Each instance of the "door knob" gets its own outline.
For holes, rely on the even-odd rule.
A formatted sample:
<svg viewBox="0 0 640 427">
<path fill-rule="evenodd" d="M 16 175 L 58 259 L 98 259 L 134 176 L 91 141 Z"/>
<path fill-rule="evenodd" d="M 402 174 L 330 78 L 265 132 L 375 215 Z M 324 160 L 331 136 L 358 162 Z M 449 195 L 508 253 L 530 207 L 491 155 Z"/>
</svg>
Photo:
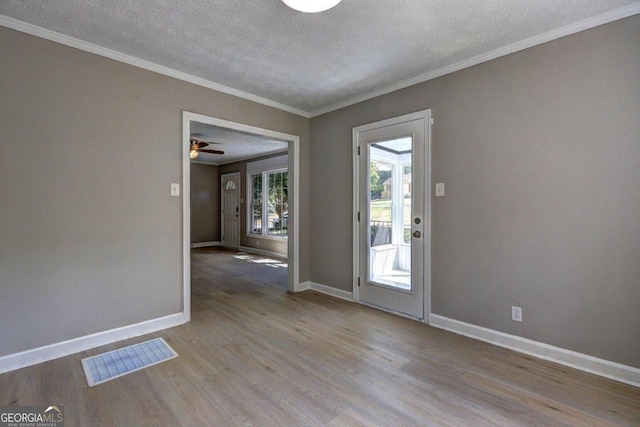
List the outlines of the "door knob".
<svg viewBox="0 0 640 427">
<path fill-rule="evenodd" d="M 413 237 L 416 238 L 420 238 L 421 236 L 421 232 L 419 231 L 414 231 L 413 233 Z"/>
</svg>

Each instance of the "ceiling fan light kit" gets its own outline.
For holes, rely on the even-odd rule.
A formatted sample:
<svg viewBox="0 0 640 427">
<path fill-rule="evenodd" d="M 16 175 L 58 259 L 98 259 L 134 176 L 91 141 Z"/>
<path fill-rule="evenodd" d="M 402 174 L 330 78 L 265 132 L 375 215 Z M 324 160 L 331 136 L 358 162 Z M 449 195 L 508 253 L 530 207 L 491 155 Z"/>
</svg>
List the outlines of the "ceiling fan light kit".
<svg viewBox="0 0 640 427">
<path fill-rule="evenodd" d="M 322 12 L 332 8 L 338 4 L 342 0 L 282 0 L 286 5 L 295 10 L 306 13 L 313 13 Z"/>
<path fill-rule="evenodd" d="M 224 151 L 221 150 L 203 149 L 211 144 L 196 139 L 191 137 L 190 142 L 189 153 L 190 159 L 195 159 L 199 156 L 201 152 L 213 154 L 223 155 Z"/>
</svg>

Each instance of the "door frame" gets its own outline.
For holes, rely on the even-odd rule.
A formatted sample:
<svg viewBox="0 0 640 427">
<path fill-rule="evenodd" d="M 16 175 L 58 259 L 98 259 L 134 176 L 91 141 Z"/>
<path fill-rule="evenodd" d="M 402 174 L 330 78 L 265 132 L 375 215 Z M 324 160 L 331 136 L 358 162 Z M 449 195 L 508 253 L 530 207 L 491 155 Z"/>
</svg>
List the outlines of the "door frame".
<svg viewBox="0 0 640 427">
<path fill-rule="evenodd" d="M 256 134 L 288 143 L 288 166 L 289 174 L 292 179 L 289 186 L 288 252 L 288 270 L 287 291 L 292 292 L 302 291 L 299 276 L 299 199 L 300 185 L 299 175 L 300 163 L 300 140 L 299 136 L 221 119 L 187 111 L 182 111 L 182 137 L 180 149 L 182 154 L 182 181 L 183 185 L 182 198 L 182 260 L 183 282 L 183 316 L 185 323 L 191 319 L 191 241 L 190 227 L 191 223 L 190 202 L 190 167 L 191 163 L 189 155 L 190 125 L 192 121 L 203 123 L 247 133 Z"/>
<path fill-rule="evenodd" d="M 240 172 L 233 172 L 231 173 L 220 174 L 220 198 L 221 202 L 220 207 L 221 229 L 221 241 L 223 246 L 234 249 L 239 249 L 241 245 L 241 234 L 240 211 L 238 211 L 238 219 L 237 223 L 238 229 L 238 247 L 228 246 L 225 245 L 224 236 L 224 197 L 225 191 L 223 183 L 223 177 L 232 177 L 234 176 L 238 178 L 238 198 L 241 199 L 242 197 L 242 192 L 240 191 L 241 183 L 241 179 Z M 240 209 L 240 206 L 237 208 Z"/>
<path fill-rule="evenodd" d="M 353 258 L 352 276 L 353 298 L 358 304 L 370 305 L 360 300 L 359 283 L 358 285 L 361 257 L 359 246 L 360 234 L 359 228 L 360 196 L 361 191 L 359 182 L 360 168 L 360 161 L 359 148 L 361 139 L 360 134 L 369 130 L 400 124 L 408 121 L 423 120 L 425 128 L 425 156 L 424 163 L 426 167 L 424 193 L 425 206 L 424 219 L 424 231 L 425 237 L 423 262 L 424 268 L 424 305 L 423 309 L 424 317 L 423 322 L 428 324 L 431 313 L 431 127 L 433 123 L 430 109 L 423 110 L 383 120 L 354 127 L 352 131 L 353 187 Z M 374 306 L 375 308 L 415 320 L 416 318 L 390 310 L 386 310 L 382 307 Z"/>
</svg>

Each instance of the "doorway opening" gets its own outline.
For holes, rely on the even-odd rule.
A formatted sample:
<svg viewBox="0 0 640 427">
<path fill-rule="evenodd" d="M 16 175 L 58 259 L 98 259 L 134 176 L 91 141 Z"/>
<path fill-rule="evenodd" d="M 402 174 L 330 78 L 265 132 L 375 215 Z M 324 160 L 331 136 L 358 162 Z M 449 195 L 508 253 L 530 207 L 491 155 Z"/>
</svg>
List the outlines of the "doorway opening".
<svg viewBox="0 0 640 427">
<path fill-rule="evenodd" d="M 191 312 L 191 173 L 192 167 L 189 146 L 194 133 L 198 136 L 204 127 L 215 128 L 219 135 L 233 135 L 256 142 L 263 149 L 262 154 L 267 153 L 267 160 L 260 160 L 269 164 L 270 157 L 284 159 L 288 175 L 286 193 L 287 197 L 286 205 L 281 201 L 277 208 L 277 216 L 265 214 L 267 221 L 279 230 L 280 234 L 286 229 L 286 238 L 279 236 L 258 236 L 251 233 L 251 195 L 249 191 L 239 191 L 239 198 L 232 206 L 227 204 L 231 209 L 227 214 L 247 223 L 246 233 L 241 233 L 240 238 L 255 238 L 258 243 L 265 242 L 265 246 L 273 241 L 286 247 L 287 269 L 287 291 L 292 292 L 300 291 L 299 276 L 299 170 L 299 140 L 298 136 L 185 111 L 183 115 L 182 155 L 183 163 L 183 309 L 185 318 L 190 320 Z M 243 162 L 249 168 L 248 160 L 256 156 L 255 152 L 234 152 L 233 162 Z M 238 183 L 230 184 L 227 179 L 223 185 L 237 188 L 240 181 L 247 182 L 252 178 L 246 170 L 238 175 Z M 230 152 L 239 150 L 239 144 L 227 151 L 222 144 L 213 146 L 218 151 Z M 223 207 L 224 190 L 220 182 L 220 202 Z M 205 154 L 198 159 L 202 163 L 208 163 Z M 224 233 L 224 219 L 220 218 L 221 232 Z M 221 211 L 223 218 L 225 214 L 224 207 Z M 226 172 L 221 165 L 220 172 Z M 243 249 L 243 245 L 238 245 L 239 250 Z M 218 243 L 225 242 L 222 237 Z"/>
</svg>

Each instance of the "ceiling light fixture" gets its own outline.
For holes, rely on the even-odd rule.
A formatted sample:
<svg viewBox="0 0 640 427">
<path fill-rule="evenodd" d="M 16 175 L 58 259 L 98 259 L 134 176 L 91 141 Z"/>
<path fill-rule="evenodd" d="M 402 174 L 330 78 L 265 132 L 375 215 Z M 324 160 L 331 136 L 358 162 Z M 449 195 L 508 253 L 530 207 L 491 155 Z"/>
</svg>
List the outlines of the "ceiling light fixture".
<svg viewBox="0 0 640 427">
<path fill-rule="evenodd" d="M 315 13 L 325 11 L 337 5 L 342 0 L 282 0 L 285 4 L 291 8 L 301 12 L 308 13 Z"/>
</svg>

